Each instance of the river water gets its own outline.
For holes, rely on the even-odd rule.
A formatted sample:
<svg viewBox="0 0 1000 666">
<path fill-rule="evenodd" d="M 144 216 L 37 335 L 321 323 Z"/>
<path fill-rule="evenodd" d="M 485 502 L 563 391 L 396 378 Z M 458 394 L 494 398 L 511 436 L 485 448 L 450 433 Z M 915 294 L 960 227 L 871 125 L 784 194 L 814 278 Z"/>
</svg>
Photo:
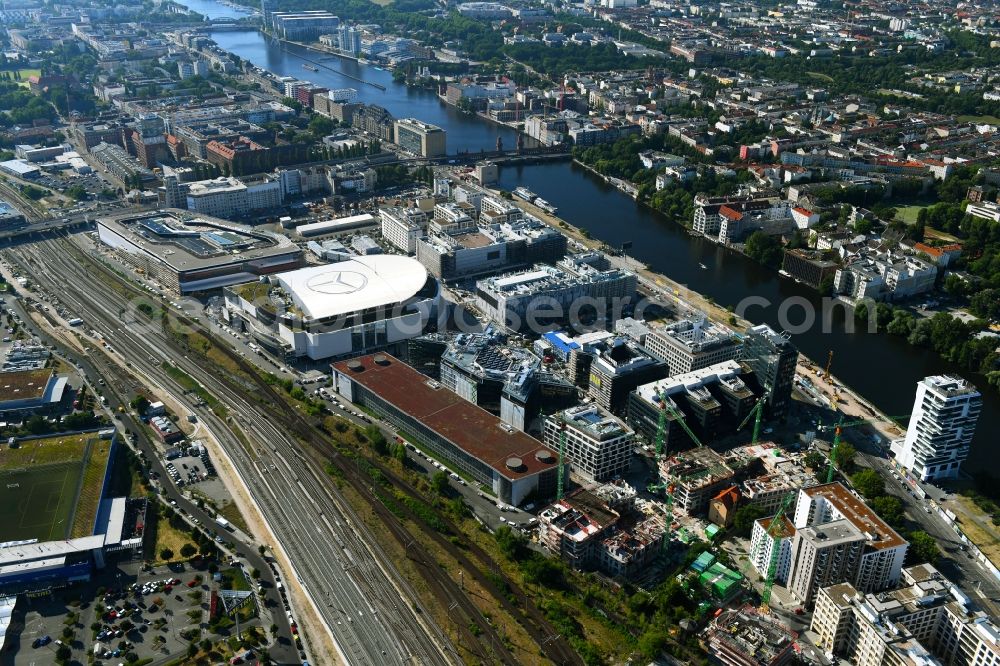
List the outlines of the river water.
<svg viewBox="0 0 1000 666">
<path fill-rule="evenodd" d="M 779 310 L 782 303 L 808 303 L 821 313 L 821 302 L 814 291 L 775 274 L 742 256 L 690 235 L 682 226 L 640 205 L 589 172 L 569 162 L 502 168 L 500 185 L 509 191 L 522 184 L 557 206 L 561 217 L 615 247 L 631 241 L 631 255 L 672 279 L 714 299 L 718 304 L 737 307 L 751 297 L 765 299 L 771 306 L 748 308 L 746 318 L 780 328 Z M 393 82 L 390 72 L 346 59 L 323 60 L 323 64 L 386 87 L 385 92 L 323 69 L 316 73 L 303 68 L 298 53 L 317 61 L 317 54 L 297 47 L 282 47 L 267 43 L 257 32 L 215 32 L 211 35 L 220 46 L 261 67 L 281 75 L 289 75 L 324 86 L 357 88 L 362 101 L 383 106 L 398 117 L 412 116 L 447 129 L 448 152 L 492 150 L 499 136 L 507 147 L 514 145 L 513 131 L 461 113 L 441 102 L 432 92 L 412 89 Z M 846 331 L 841 318 L 834 317 L 828 331 L 823 329 L 819 319 L 808 331 L 791 336 L 801 352 L 824 364 L 830 350 L 834 351 L 833 374 L 891 416 L 910 413 L 918 381 L 929 374 L 958 373 L 958 369 L 927 350 L 917 349 L 894 337 Z M 977 465 L 991 465 L 1000 431 L 1000 397 L 979 377 L 970 377 L 984 389 L 984 407 L 966 470 L 974 470 Z M 191 8 L 208 7 L 234 15 L 233 10 L 210 0 L 184 0 Z M 802 308 L 793 307 L 785 320 L 798 325 L 802 320 Z"/>
</svg>

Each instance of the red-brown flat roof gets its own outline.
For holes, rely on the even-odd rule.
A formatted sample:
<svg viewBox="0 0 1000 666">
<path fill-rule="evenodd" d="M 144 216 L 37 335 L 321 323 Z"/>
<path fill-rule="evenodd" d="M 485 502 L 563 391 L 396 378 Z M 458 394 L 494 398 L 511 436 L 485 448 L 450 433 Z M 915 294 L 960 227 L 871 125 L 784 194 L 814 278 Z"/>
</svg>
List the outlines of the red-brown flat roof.
<svg viewBox="0 0 1000 666">
<path fill-rule="evenodd" d="M 556 455 L 534 438 L 519 430 L 507 431 L 499 418 L 439 385 L 409 366 L 388 354 L 373 354 L 335 363 L 331 366 L 339 373 L 349 377 L 466 452 L 496 470 L 500 475 L 512 480 L 523 478 L 556 467 Z M 520 458 L 522 465 L 518 471 L 511 470 L 506 463 L 509 458 Z M 548 455 L 553 462 L 544 462 L 535 456 L 540 452 Z M 384 363 L 375 363 L 375 356 L 384 357 Z M 357 362 L 361 366 L 352 368 Z"/>
<path fill-rule="evenodd" d="M 880 550 L 898 546 L 908 543 L 886 523 L 861 499 L 856 496 L 839 482 L 834 482 L 804 489 L 805 493 L 812 497 L 819 496 L 827 500 L 848 520 L 863 533 L 877 535 L 877 540 L 868 544 L 873 550 Z"/>
</svg>

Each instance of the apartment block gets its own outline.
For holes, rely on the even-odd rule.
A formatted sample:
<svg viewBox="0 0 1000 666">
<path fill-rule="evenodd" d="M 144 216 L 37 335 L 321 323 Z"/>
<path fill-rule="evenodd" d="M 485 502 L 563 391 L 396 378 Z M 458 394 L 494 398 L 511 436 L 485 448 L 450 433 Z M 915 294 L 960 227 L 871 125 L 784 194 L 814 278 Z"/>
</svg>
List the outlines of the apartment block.
<svg viewBox="0 0 1000 666">
<path fill-rule="evenodd" d="M 892 449 L 896 455 L 897 464 L 908 470 L 918 479 L 925 481 L 957 477 L 962 462 L 966 459 L 982 407 L 982 395 L 971 383 L 961 377 L 941 375 L 927 377 L 918 384 L 914 406 L 905 437 L 892 443 Z"/>
<path fill-rule="evenodd" d="M 839 483 L 830 483 L 800 490 L 794 512 L 793 524 L 796 530 L 792 548 L 792 558 L 788 588 L 802 603 L 810 603 L 819 589 L 842 582 L 851 582 L 859 591 L 872 592 L 887 589 L 897 584 L 907 548 L 909 544 L 871 510 L 863 500 Z"/>
<path fill-rule="evenodd" d="M 810 629 L 818 636 L 817 647 L 856 666 L 921 666 L 929 664 L 948 666 L 995 666 L 1000 663 L 1000 630 L 987 614 L 973 608 L 971 599 L 931 565 L 923 564 L 902 570 L 900 587 L 879 594 L 861 592 L 847 582 L 819 589 Z"/>
</svg>

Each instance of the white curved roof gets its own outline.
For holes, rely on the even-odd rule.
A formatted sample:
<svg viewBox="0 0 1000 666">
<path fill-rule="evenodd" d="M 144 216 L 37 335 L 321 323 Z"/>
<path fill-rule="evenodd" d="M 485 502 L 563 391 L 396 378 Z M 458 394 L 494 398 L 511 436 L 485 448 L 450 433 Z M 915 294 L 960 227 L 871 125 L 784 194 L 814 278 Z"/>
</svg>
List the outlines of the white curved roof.
<svg viewBox="0 0 1000 666">
<path fill-rule="evenodd" d="M 331 264 L 313 266 L 279 274 L 275 276 L 281 286 L 301 310 L 306 319 L 320 319 L 380 306 L 390 306 L 413 297 L 424 285 L 428 276 L 426 268 L 413 258 L 396 255 L 369 255 Z"/>
</svg>

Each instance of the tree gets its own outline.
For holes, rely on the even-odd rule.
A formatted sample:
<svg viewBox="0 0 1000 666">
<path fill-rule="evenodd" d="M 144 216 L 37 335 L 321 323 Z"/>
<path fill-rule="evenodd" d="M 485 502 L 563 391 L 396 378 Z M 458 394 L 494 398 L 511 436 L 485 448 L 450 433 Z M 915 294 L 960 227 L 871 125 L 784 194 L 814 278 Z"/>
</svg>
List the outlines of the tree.
<svg viewBox="0 0 1000 666">
<path fill-rule="evenodd" d="M 174 556 L 174 552 L 169 548 L 162 548 L 159 554 L 161 560 L 171 560 Z"/>
<path fill-rule="evenodd" d="M 72 650 L 65 644 L 60 646 L 56 651 L 55 655 L 57 660 L 64 662 L 68 661 L 72 656 Z"/>
<path fill-rule="evenodd" d="M 196 548 L 193 544 L 189 543 L 185 543 L 180 549 L 180 553 L 182 557 L 187 558 L 193 557 L 197 552 Z"/>
<path fill-rule="evenodd" d="M 856 455 L 856 450 L 854 446 L 847 442 L 841 441 L 836 450 L 831 452 L 832 457 L 836 466 L 842 470 L 848 470 L 853 464 L 854 459 Z"/>
<path fill-rule="evenodd" d="M 748 239 L 744 248 L 745 253 L 751 258 L 760 263 L 770 267 L 778 267 L 781 263 L 782 257 L 782 253 L 780 241 L 762 231 L 755 231 Z"/>
<path fill-rule="evenodd" d="M 670 638 L 664 629 L 654 628 L 647 631 L 639 638 L 638 645 L 639 652 L 642 655 L 643 661 L 648 662 L 656 661 L 666 648 Z"/>
<path fill-rule="evenodd" d="M 449 487 L 448 478 L 449 478 L 447 472 L 443 471 L 439 471 L 433 475 L 431 479 L 431 486 L 434 491 L 440 495 L 444 495 Z"/>
<path fill-rule="evenodd" d="M 903 513 L 903 503 L 899 498 L 891 495 L 886 495 L 872 499 L 869 503 L 872 509 L 884 520 L 892 526 L 898 526 L 902 524 L 904 516 Z"/>
<path fill-rule="evenodd" d="M 881 476 L 873 469 L 864 469 L 855 473 L 851 478 L 851 482 L 856 489 L 866 498 L 870 500 L 885 495 L 885 483 Z"/>
<path fill-rule="evenodd" d="M 736 532 L 743 535 L 749 534 L 752 527 L 755 521 L 765 516 L 766 512 L 761 506 L 753 504 L 748 504 L 736 510 L 733 521 L 733 526 Z"/>
<path fill-rule="evenodd" d="M 812 450 L 807 453 L 804 458 L 804 462 L 805 466 L 815 471 L 821 470 L 826 464 L 826 460 L 822 454 L 815 450 Z"/>
<path fill-rule="evenodd" d="M 142 395 L 137 395 L 131 400 L 130 405 L 137 413 L 144 414 L 149 407 L 150 403 L 146 397 Z"/>
<path fill-rule="evenodd" d="M 500 525 L 494 534 L 495 539 L 502 554 L 508 559 L 514 561 L 518 561 L 523 557 L 526 546 L 526 538 L 522 535 L 513 531 L 508 525 Z"/>
<path fill-rule="evenodd" d="M 910 546 L 907 552 L 907 559 L 910 566 L 922 563 L 927 563 L 934 564 L 939 557 L 940 553 L 936 540 L 924 531 L 916 530 L 909 533 L 908 538 Z"/>
</svg>

